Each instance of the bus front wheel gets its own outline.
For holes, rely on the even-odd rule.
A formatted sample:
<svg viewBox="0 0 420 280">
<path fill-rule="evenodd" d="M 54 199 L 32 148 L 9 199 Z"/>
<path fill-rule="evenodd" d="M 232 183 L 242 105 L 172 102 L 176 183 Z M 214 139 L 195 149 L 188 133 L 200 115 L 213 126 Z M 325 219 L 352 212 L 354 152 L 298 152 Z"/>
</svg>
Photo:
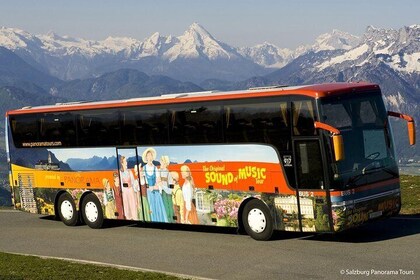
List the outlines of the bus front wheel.
<svg viewBox="0 0 420 280">
<path fill-rule="evenodd" d="M 103 214 L 102 207 L 98 199 L 93 193 L 88 193 L 83 200 L 82 205 L 82 213 L 84 221 L 89 227 L 96 229 L 101 228 L 103 224 L 104 218 Z"/>
<path fill-rule="evenodd" d="M 270 239 L 273 233 L 273 222 L 269 210 L 265 204 L 261 201 L 257 199 L 253 199 L 246 204 L 243 211 L 242 216 L 243 225 L 245 230 L 249 236 L 256 240 L 260 240 L 264 241 Z"/>
<path fill-rule="evenodd" d="M 79 220 L 78 211 L 76 210 L 76 206 L 72 197 L 68 193 L 64 193 L 59 197 L 58 202 L 58 213 L 61 220 L 65 225 L 70 226 L 76 226 Z"/>
</svg>

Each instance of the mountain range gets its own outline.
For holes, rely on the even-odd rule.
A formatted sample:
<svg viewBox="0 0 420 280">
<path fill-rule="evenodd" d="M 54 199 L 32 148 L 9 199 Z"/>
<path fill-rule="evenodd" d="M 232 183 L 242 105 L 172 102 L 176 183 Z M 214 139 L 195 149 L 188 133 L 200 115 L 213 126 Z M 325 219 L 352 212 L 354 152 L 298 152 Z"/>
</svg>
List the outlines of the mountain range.
<svg viewBox="0 0 420 280">
<path fill-rule="evenodd" d="M 300 55 L 310 50 L 341 49 L 348 49 L 354 47 L 357 43 L 359 38 L 350 34 L 336 30 L 326 34 L 320 35 L 312 46 L 300 46 L 296 50 L 282 49 L 270 43 L 259 44 L 253 47 L 233 47 L 218 40 L 199 24 L 193 23 L 183 34 L 177 37 L 171 35 L 167 36 L 162 35 L 157 32 L 142 41 L 133 38 L 109 37 L 101 41 L 88 40 L 58 35 L 52 32 L 42 35 L 34 35 L 20 29 L 1 27 L 0 32 L 0 45 L 14 52 L 34 68 L 48 73 L 53 76 L 63 80 L 83 79 L 97 77 L 102 74 L 124 68 L 136 69 L 150 75 L 165 75 L 177 79 L 198 83 L 206 79 L 221 79 L 231 81 L 240 81 L 253 76 L 267 74 L 271 68 L 281 67 Z"/>
</svg>

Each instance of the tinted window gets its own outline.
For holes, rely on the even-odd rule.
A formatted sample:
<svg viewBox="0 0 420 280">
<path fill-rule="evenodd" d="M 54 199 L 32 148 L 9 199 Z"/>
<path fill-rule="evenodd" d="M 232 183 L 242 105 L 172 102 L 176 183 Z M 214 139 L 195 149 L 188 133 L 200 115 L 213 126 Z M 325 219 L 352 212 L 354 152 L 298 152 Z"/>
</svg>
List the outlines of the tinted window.
<svg viewBox="0 0 420 280">
<path fill-rule="evenodd" d="M 207 107 L 205 106 L 192 106 L 185 109 L 184 108 L 172 111 L 171 116 L 171 124 L 170 135 L 171 143 L 180 144 L 203 143 L 219 143 L 223 141 L 221 135 L 221 106 L 215 106 Z"/>
<path fill-rule="evenodd" d="M 290 123 L 289 112 L 287 102 L 274 102 L 272 103 L 266 103 L 243 105 L 233 105 L 225 106 L 225 129 L 224 127 L 226 142 L 229 143 L 254 142 L 271 144 L 278 148 L 279 151 L 290 150 Z"/>
<path fill-rule="evenodd" d="M 21 147 L 25 143 L 43 142 L 47 143 L 52 142 L 60 142 L 59 146 L 71 146 L 75 145 L 77 140 L 76 135 L 76 124 L 74 115 L 70 113 L 49 113 L 47 114 L 26 115 L 18 116 L 12 116 L 10 119 L 14 142 L 17 147 Z M 49 146 L 46 143 L 45 146 Z"/>
<path fill-rule="evenodd" d="M 39 124 L 38 119 L 34 116 L 20 115 L 22 116 L 14 116 L 10 117 L 10 122 L 13 135 L 14 142 L 17 147 L 21 147 L 22 143 L 38 141 L 39 137 Z"/>
<path fill-rule="evenodd" d="M 121 144 L 121 128 L 119 122 L 119 116 L 118 111 L 114 110 L 100 110 L 96 111 L 85 111 L 80 113 L 78 120 L 79 127 L 78 131 L 79 145 L 82 146 L 91 146 L 116 145 Z"/>
<path fill-rule="evenodd" d="M 299 188 L 308 189 L 318 189 L 323 188 L 323 176 L 322 161 L 320 149 L 319 142 L 315 140 L 316 141 L 296 141 L 295 146 L 296 155 L 297 161 L 298 185 Z"/>
<path fill-rule="evenodd" d="M 130 111 L 124 111 L 122 115 L 122 131 L 123 143 L 129 145 L 143 145 L 168 144 L 168 133 L 169 111 L 161 109 L 152 110 L 150 109 L 143 110 L 139 109 Z"/>
<path fill-rule="evenodd" d="M 338 103 L 336 104 L 328 104 L 324 105 L 323 109 L 324 111 L 323 122 L 327 123 L 338 129 L 347 127 L 351 127 L 352 123 L 351 117 L 344 107 L 344 104 Z"/>
<path fill-rule="evenodd" d="M 76 124 L 74 115 L 70 113 L 52 113 L 50 114 L 46 114 L 40 117 L 39 121 L 40 127 L 39 131 L 40 135 L 39 140 L 47 142 L 61 141 L 63 146 L 72 146 L 76 144 Z"/>
<path fill-rule="evenodd" d="M 308 100 L 303 101 L 298 101 L 292 102 L 292 109 L 293 127 L 293 131 L 294 135 L 301 136 L 305 136 L 316 135 L 316 131 L 314 125 L 315 118 L 315 114 L 312 101 Z"/>
<path fill-rule="evenodd" d="M 360 103 L 360 118 L 363 123 L 364 124 L 371 123 L 375 123 L 377 119 L 377 114 L 378 110 L 376 108 L 372 107 L 372 105 L 375 106 L 375 103 L 368 101 L 364 101 Z"/>
</svg>

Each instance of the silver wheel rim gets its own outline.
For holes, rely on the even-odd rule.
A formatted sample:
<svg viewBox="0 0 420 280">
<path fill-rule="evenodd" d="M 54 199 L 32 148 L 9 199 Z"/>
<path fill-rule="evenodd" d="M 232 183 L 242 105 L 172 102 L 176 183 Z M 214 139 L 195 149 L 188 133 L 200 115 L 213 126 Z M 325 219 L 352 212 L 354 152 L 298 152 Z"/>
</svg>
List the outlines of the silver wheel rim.
<svg viewBox="0 0 420 280">
<path fill-rule="evenodd" d="M 84 211 L 85 209 L 85 214 L 88 221 L 92 223 L 97 221 L 98 217 L 98 209 L 95 203 L 91 201 L 88 201 L 86 205 Z"/>
<path fill-rule="evenodd" d="M 61 203 L 60 210 L 62 215 L 65 220 L 70 220 L 72 219 L 74 214 L 74 210 L 72 205 L 70 201 L 69 200 L 65 200 Z"/>
<path fill-rule="evenodd" d="M 248 214 L 248 225 L 250 226 L 251 230 L 257 233 L 260 233 L 264 231 L 266 227 L 266 218 L 264 214 L 260 209 L 256 208 L 253 208 Z"/>
</svg>

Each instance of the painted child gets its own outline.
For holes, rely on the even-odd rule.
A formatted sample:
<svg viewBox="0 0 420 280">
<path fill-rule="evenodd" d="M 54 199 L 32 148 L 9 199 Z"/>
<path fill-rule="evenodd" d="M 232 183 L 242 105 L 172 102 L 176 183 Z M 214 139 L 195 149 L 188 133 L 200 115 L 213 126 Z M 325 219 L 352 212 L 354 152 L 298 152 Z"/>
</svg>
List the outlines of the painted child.
<svg viewBox="0 0 420 280">
<path fill-rule="evenodd" d="M 172 180 L 171 175 L 168 169 L 169 163 L 170 163 L 169 158 L 168 156 L 162 156 L 160 162 L 161 163 L 159 171 L 160 179 L 160 188 L 162 191 L 162 198 L 163 202 L 166 212 L 167 217 L 169 222 L 174 222 L 173 202 L 172 201 L 172 189 L 168 185 L 172 184 Z"/>
<path fill-rule="evenodd" d="M 183 165 L 181 168 L 181 175 L 183 179 L 185 179 L 182 189 L 184 201 L 184 215 L 185 223 L 190 224 L 199 224 L 198 218 L 195 206 L 193 202 L 192 203 L 195 185 L 190 169 L 187 165 Z"/>
<path fill-rule="evenodd" d="M 105 217 L 109 219 L 114 219 L 116 218 L 115 214 L 116 210 L 115 198 L 114 191 L 111 187 L 108 179 L 104 178 L 103 178 L 102 182 L 104 187 L 104 190 L 103 203 L 105 207 Z"/>
<path fill-rule="evenodd" d="M 180 187 L 179 182 L 179 175 L 177 172 L 173 171 L 172 173 L 171 171 L 171 175 L 173 182 L 174 187 L 172 191 L 172 199 L 174 215 L 176 218 L 176 222 L 179 223 L 183 223 L 185 222 L 184 217 L 184 200 L 182 190 Z"/>
<path fill-rule="evenodd" d="M 114 194 L 116 210 L 115 215 L 117 219 L 125 219 L 125 218 L 122 201 L 122 195 L 120 185 L 120 181 L 119 176 L 117 172 L 114 172 L 113 175 L 114 181 L 114 185 L 112 186 Z"/>
<path fill-rule="evenodd" d="M 148 200 L 147 199 L 147 195 L 146 184 L 143 171 L 142 170 L 141 164 L 137 165 L 134 168 L 134 174 L 136 178 L 137 176 L 136 183 L 136 187 L 135 189 L 137 194 L 138 204 L 139 205 L 138 210 L 138 215 L 140 220 L 145 221 L 151 221 L 151 217 L 150 215 L 151 213 Z"/>
</svg>

